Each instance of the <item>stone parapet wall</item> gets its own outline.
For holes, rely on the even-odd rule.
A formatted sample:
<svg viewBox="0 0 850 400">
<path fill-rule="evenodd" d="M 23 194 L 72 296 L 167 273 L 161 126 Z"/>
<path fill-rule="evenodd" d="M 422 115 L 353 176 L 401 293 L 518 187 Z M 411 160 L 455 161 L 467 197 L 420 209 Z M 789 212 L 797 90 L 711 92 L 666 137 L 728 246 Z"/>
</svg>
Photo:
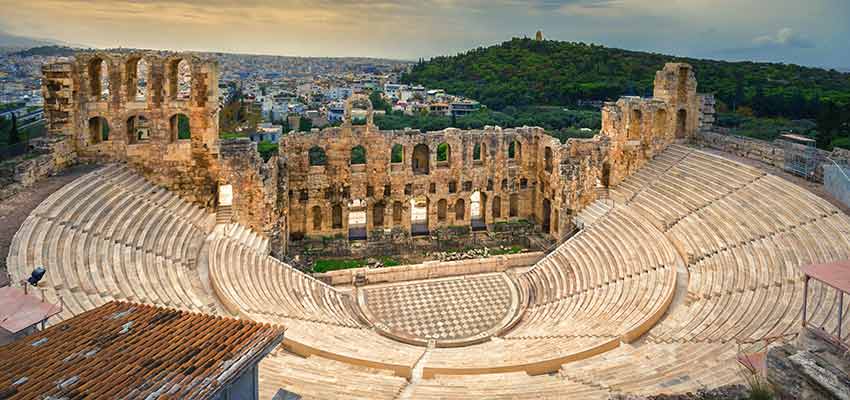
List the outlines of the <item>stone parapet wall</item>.
<svg viewBox="0 0 850 400">
<path fill-rule="evenodd" d="M 53 175 L 77 163 L 76 154 L 68 140 L 62 137 L 33 138 L 30 143 L 33 148 L 30 153 L 4 162 L 0 166 L 0 201 L 6 199 L 35 184 L 40 180 Z"/>
<path fill-rule="evenodd" d="M 454 276 L 498 272 L 503 272 L 512 268 L 531 266 L 544 257 L 544 252 L 530 252 L 518 254 L 497 256 L 487 258 L 442 262 L 430 262 L 419 264 L 375 269 L 361 268 L 341 270 L 312 275 L 318 279 L 331 285 L 344 285 L 353 284 L 356 274 L 364 274 L 367 284 L 389 283 Z"/>
<path fill-rule="evenodd" d="M 784 168 L 784 147 L 779 143 L 760 140 L 708 131 L 703 131 L 696 134 L 692 140 L 695 145 L 725 152 L 756 161 L 778 168 Z"/>
</svg>

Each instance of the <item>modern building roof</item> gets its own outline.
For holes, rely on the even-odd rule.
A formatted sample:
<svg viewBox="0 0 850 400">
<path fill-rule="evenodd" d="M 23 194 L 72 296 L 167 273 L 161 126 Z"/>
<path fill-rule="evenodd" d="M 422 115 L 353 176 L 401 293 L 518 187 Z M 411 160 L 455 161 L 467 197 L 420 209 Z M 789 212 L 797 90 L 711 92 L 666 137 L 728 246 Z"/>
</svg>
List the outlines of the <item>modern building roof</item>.
<svg viewBox="0 0 850 400">
<path fill-rule="evenodd" d="M 50 303 L 41 301 L 39 298 L 25 293 L 23 289 L 11 287 L 0 287 L 0 327 L 10 333 L 17 333 L 54 315 L 58 314 L 61 310 L 60 306 Z"/>
<path fill-rule="evenodd" d="M 55 325 L 43 331 L 0 348 L 0 399 L 81 398 L 102 399 L 210 398 L 256 363 L 283 340 L 284 328 L 259 323 L 152 306 L 113 301 Z"/>
<path fill-rule="evenodd" d="M 801 272 L 807 276 L 820 281 L 836 289 L 846 293 L 850 293 L 850 260 L 845 260 L 836 262 L 817 264 L 813 264 L 800 267 Z"/>
</svg>

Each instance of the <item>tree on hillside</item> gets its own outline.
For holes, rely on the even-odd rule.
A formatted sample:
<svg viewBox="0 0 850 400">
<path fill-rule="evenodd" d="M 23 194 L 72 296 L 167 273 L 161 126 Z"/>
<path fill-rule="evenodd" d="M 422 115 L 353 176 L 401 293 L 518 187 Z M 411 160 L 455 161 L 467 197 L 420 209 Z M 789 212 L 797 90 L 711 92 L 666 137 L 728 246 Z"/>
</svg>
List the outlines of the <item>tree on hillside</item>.
<svg viewBox="0 0 850 400">
<path fill-rule="evenodd" d="M 8 144 L 15 144 L 20 143 L 21 139 L 18 129 L 17 120 L 16 114 L 12 113 L 11 122 L 11 127 L 9 131 L 8 138 Z"/>
<path fill-rule="evenodd" d="M 391 105 L 383 97 L 382 92 L 377 90 L 373 90 L 369 95 L 369 99 L 372 104 L 374 110 L 385 110 L 388 114 L 391 110 Z"/>
<path fill-rule="evenodd" d="M 308 118 L 302 117 L 301 116 L 299 123 L 299 128 L 298 130 L 302 132 L 309 132 L 312 128 L 312 120 Z"/>
</svg>

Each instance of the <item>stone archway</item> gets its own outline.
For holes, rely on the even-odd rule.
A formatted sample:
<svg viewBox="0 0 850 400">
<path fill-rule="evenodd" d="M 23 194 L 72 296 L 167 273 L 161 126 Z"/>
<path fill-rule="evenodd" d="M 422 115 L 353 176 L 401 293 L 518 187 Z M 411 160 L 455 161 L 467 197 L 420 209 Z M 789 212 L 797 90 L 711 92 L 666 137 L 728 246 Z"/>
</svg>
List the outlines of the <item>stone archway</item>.
<svg viewBox="0 0 850 400">
<path fill-rule="evenodd" d="M 425 175 L 429 174 L 430 150 L 426 144 L 419 143 L 415 146 L 413 150 L 413 155 L 411 160 L 411 164 L 414 175 Z"/>
<path fill-rule="evenodd" d="M 542 206 L 542 217 L 541 225 L 543 233 L 550 233 L 551 229 L 551 202 L 547 199 L 543 199 Z"/>
</svg>

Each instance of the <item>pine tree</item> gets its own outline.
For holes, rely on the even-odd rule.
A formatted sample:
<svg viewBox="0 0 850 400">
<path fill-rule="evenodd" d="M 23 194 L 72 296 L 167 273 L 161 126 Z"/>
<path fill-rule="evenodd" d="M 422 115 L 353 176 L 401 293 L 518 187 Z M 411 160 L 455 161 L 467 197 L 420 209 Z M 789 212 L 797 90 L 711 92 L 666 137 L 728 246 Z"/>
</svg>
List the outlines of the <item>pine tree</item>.
<svg viewBox="0 0 850 400">
<path fill-rule="evenodd" d="M 12 112 L 11 127 L 9 132 L 8 141 L 9 144 L 15 144 L 20 142 L 20 136 L 18 130 L 17 123 L 17 119 L 16 115 Z"/>
</svg>

